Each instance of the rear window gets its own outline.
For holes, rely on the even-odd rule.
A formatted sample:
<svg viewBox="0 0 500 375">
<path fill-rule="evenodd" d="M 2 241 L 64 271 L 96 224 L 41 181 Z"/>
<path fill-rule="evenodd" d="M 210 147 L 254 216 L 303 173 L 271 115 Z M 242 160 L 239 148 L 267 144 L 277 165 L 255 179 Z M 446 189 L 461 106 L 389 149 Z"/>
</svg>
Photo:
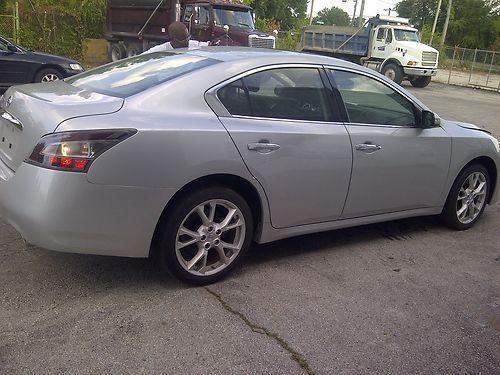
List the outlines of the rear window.
<svg viewBox="0 0 500 375">
<path fill-rule="evenodd" d="M 93 69 L 75 76 L 66 79 L 65 81 L 73 86 L 111 96 L 124 98 L 138 93 L 162 83 L 188 73 L 214 64 L 220 61 L 206 57 L 168 52 L 158 52 L 141 55 Z"/>
</svg>

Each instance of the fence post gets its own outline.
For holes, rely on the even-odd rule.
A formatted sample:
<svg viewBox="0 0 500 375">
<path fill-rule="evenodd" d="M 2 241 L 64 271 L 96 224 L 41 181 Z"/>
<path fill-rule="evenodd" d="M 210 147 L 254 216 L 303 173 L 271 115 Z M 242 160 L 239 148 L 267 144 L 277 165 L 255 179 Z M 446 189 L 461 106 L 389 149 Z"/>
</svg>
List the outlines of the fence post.
<svg viewBox="0 0 500 375">
<path fill-rule="evenodd" d="M 473 61 L 471 67 L 469 78 L 468 85 L 470 85 L 471 78 L 474 66 L 475 60 L 476 62 L 477 52 L 477 47 L 475 50 Z"/>
<path fill-rule="evenodd" d="M 450 84 L 450 81 L 453 68 L 455 57 L 457 47 L 455 46 L 454 48 L 452 61 L 449 73 L 448 81 L 447 84 Z"/>
<path fill-rule="evenodd" d="M 489 80 L 489 79 L 491 72 L 495 56 L 495 51 L 493 51 L 492 57 L 490 65 L 488 72 L 487 78 L 486 81 L 486 86 L 488 86 Z"/>
<path fill-rule="evenodd" d="M 17 0 L 14 5 L 14 38 L 15 42 L 19 44 L 20 42 L 20 29 L 19 10 L 19 3 Z"/>
</svg>

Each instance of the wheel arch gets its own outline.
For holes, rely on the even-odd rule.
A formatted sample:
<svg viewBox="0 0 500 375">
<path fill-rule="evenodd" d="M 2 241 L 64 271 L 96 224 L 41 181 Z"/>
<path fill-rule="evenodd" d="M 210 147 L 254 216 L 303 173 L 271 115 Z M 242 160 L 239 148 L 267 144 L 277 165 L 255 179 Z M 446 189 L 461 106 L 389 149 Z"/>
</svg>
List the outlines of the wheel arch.
<svg viewBox="0 0 500 375">
<path fill-rule="evenodd" d="M 383 61 L 383 62 L 380 68 L 380 72 L 381 71 L 389 64 L 393 63 L 398 66 L 401 67 L 403 67 L 402 66 L 401 62 L 397 59 L 393 57 L 390 57 Z"/>
<path fill-rule="evenodd" d="M 212 175 L 204 176 L 196 179 L 188 183 L 175 193 L 164 208 L 155 228 L 150 248 L 149 256 L 154 257 L 157 253 L 161 230 L 168 214 L 177 203 L 185 196 L 201 187 L 218 185 L 227 187 L 232 189 L 241 195 L 247 202 L 251 210 L 254 224 L 254 230 L 257 234 L 263 220 L 264 209 L 263 206 L 264 202 L 256 187 L 246 179 L 242 177 L 230 174 L 214 174 Z"/>
</svg>

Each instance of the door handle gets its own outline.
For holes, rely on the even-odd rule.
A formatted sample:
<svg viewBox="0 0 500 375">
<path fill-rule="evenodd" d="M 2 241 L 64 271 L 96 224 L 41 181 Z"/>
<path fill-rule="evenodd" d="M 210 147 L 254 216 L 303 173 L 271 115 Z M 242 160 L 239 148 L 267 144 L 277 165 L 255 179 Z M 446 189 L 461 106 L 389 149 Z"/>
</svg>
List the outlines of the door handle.
<svg viewBox="0 0 500 375">
<path fill-rule="evenodd" d="M 366 143 L 362 143 L 364 144 L 359 144 L 355 146 L 355 149 L 366 153 L 373 153 L 383 148 L 379 145 L 372 144 Z"/>
<path fill-rule="evenodd" d="M 250 143 L 246 146 L 248 146 L 248 150 L 255 151 L 261 154 L 268 154 L 280 149 L 281 146 L 278 144 L 263 142 L 258 142 L 254 143 Z"/>
</svg>

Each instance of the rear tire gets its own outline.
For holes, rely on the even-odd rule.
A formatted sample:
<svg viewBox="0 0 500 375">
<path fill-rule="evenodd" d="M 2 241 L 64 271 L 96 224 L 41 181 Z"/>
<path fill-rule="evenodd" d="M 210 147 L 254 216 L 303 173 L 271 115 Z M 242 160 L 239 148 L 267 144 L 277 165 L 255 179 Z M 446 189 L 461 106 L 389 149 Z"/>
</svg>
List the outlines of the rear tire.
<svg viewBox="0 0 500 375">
<path fill-rule="evenodd" d="M 382 70 L 382 74 L 393 81 L 398 84 L 402 84 L 401 83 L 403 79 L 403 72 L 401 67 L 394 63 L 390 63 L 386 65 L 385 65 L 383 69 Z"/>
<path fill-rule="evenodd" d="M 133 43 L 126 45 L 126 57 L 132 57 L 138 55 L 142 53 L 142 51 L 138 45 L 134 43 Z"/>
<path fill-rule="evenodd" d="M 125 47 L 122 43 L 118 43 L 114 42 L 116 43 L 111 43 L 109 49 L 109 57 L 110 61 L 114 62 L 122 59 L 126 57 L 127 53 Z"/>
<path fill-rule="evenodd" d="M 222 186 L 213 186 L 198 190 L 182 197 L 170 210 L 161 230 L 158 252 L 158 259 L 162 268 L 185 282 L 197 285 L 209 284 L 221 279 L 241 263 L 249 248 L 253 235 L 253 223 L 252 212 L 244 198 L 233 190 Z"/>
<path fill-rule="evenodd" d="M 449 227 L 456 230 L 463 230 L 468 229 L 474 225 L 481 216 L 486 206 L 490 187 L 490 181 L 488 172 L 486 168 L 479 164 L 472 164 L 462 170 L 456 179 L 451 189 L 441 215 L 443 222 Z"/>
<path fill-rule="evenodd" d="M 35 82 L 39 83 L 40 82 L 50 82 L 59 80 L 63 78 L 63 77 L 62 73 L 55 69 L 54 69 L 48 68 L 50 69 L 43 69 L 38 72 L 35 78 Z"/>
<path fill-rule="evenodd" d="M 412 80 L 409 82 L 411 83 L 413 87 L 423 88 L 427 86 L 428 86 L 431 81 L 431 76 L 422 76 L 424 77 L 419 77 Z"/>
</svg>

